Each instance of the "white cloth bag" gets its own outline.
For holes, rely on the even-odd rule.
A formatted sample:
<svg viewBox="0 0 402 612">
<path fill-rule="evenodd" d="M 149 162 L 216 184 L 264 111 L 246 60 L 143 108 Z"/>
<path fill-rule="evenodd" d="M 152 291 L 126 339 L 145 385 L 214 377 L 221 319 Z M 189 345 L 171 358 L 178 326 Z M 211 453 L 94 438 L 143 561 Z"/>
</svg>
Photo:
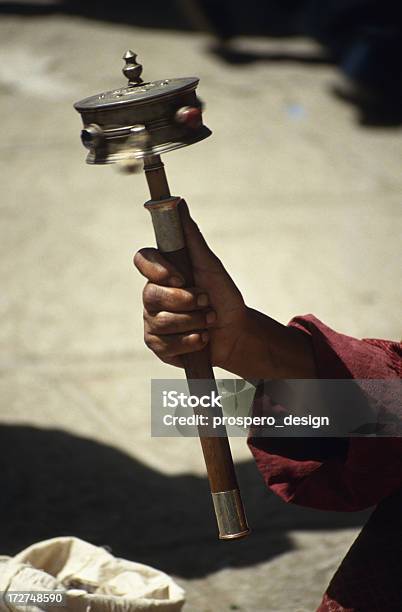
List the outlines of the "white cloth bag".
<svg viewBox="0 0 402 612">
<path fill-rule="evenodd" d="M 0 610 L 21 610 L 21 612 L 37 612 L 43 609 L 53 612 L 62 612 L 66 610 L 74 612 L 153 612 L 179 612 L 184 604 L 184 591 L 166 574 L 146 565 L 116 558 L 104 549 L 93 545 L 74 537 L 59 537 L 34 544 L 13 557 L 0 557 L 0 591 L 41 591 L 64 590 L 66 602 L 65 608 L 32 606 L 0 603 Z"/>
</svg>

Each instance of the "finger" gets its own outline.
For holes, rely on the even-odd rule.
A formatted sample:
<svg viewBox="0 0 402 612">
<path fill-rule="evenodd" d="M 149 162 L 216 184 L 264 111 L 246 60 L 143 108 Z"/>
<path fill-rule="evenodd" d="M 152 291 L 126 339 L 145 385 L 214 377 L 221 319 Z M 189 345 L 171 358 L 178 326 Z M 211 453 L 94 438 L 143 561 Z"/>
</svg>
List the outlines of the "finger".
<svg viewBox="0 0 402 612">
<path fill-rule="evenodd" d="M 143 291 L 143 302 L 145 309 L 149 312 L 169 311 L 170 312 L 187 312 L 204 308 L 209 304 L 209 299 L 207 294 L 202 290 L 198 288 L 189 288 L 183 289 L 166 287 L 148 282 Z"/>
<path fill-rule="evenodd" d="M 200 333 L 193 333 L 185 334 L 160 336 L 152 334 L 146 333 L 144 337 L 145 343 L 156 355 L 162 359 L 172 358 L 182 355 L 198 351 L 205 347 L 208 342 L 209 338 L 208 332 L 204 331 Z"/>
<path fill-rule="evenodd" d="M 154 283 L 176 287 L 180 287 L 184 285 L 184 280 L 180 273 L 175 268 L 175 267 L 166 260 L 156 248 L 143 248 L 136 253 L 134 257 L 134 264 L 142 275 L 146 277 L 150 281 Z"/>
<path fill-rule="evenodd" d="M 157 335 L 177 334 L 205 329 L 213 326 L 216 320 L 216 315 L 214 311 L 210 310 L 208 311 L 195 311 L 187 313 L 175 313 L 163 311 L 155 313 L 149 313 L 144 310 L 144 319 L 147 332 Z"/>
<path fill-rule="evenodd" d="M 187 204 L 184 200 L 181 200 L 180 205 L 180 214 L 183 226 L 183 230 L 185 235 L 186 243 L 189 249 L 193 266 L 197 268 L 221 268 L 222 265 L 218 257 L 212 252 L 207 243 L 198 226 L 191 216 Z"/>
</svg>

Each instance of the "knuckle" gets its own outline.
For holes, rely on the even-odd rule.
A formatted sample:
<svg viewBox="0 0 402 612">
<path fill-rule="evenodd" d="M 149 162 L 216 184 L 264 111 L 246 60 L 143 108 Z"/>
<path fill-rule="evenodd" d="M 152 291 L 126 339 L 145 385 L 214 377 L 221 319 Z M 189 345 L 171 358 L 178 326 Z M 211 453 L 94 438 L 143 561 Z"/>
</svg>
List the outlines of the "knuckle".
<svg viewBox="0 0 402 612">
<path fill-rule="evenodd" d="M 169 348 L 169 343 L 159 338 L 152 334 L 145 334 L 144 339 L 146 346 L 156 355 L 160 358 L 164 357 L 168 357 L 170 355 Z"/>
<path fill-rule="evenodd" d="M 196 306 L 196 297 L 193 291 L 185 290 L 181 292 L 181 299 L 183 303 L 183 307 L 190 308 L 192 308 Z"/>
<path fill-rule="evenodd" d="M 144 336 L 144 342 L 147 347 L 148 348 L 153 351 L 154 351 L 155 347 L 155 339 L 149 333 L 145 333 Z"/>
<path fill-rule="evenodd" d="M 167 358 L 175 357 L 180 352 L 181 340 L 178 336 L 174 338 L 168 336 L 163 338 L 161 342 L 159 355 L 162 357 Z"/>
<path fill-rule="evenodd" d="M 187 346 L 196 348 L 197 347 L 201 344 L 201 338 L 199 333 L 192 333 L 187 337 L 186 342 Z"/>
<path fill-rule="evenodd" d="M 140 248 L 135 254 L 133 258 L 133 262 L 137 269 L 141 271 L 144 266 L 144 264 L 149 257 L 149 252 L 153 249 L 147 248 Z"/>
<path fill-rule="evenodd" d="M 144 342 L 147 347 L 147 348 L 152 349 L 151 343 L 150 339 L 148 335 L 144 335 Z"/>
<path fill-rule="evenodd" d="M 171 343 L 165 341 L 160 343 L 159 343 L 156 351 L 154 352 L 161 358 L 167 358 L 174 354 L 172 351 Z"/>
<path fill-rule="evenodd" d="M 142 298 L 144 306 L 146 306 L 148 298 L 148 285 L 147 283 L 144 287 L 142 294 Z"/>
<path fill-rule="evenodd" d="M 160 311 L 153 317 L 151 325 L 156 332 L 161 332 L 165 331 L 169 328 L 171 323 L 171 319 L 168 312 Z"/>
<path fill-rule="evenodd" d="M 143 302 L 145 306 L 154 307 L 159 306 L 163 296 L 163 289 L 157 285 L 149 283 L 144 287 L 143 294 Z"/>
</svg>

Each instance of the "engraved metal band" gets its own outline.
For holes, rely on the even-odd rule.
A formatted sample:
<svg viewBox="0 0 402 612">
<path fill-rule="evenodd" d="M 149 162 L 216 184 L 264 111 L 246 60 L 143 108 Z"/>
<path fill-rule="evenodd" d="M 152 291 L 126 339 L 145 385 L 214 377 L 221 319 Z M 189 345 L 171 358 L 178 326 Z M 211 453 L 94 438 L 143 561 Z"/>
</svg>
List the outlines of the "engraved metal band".
<svg viewBox="0 0 402 612">
<path fill-rule="evenodd" d="M 145 207 L 150 211 L 158 249 L 162 252 L 172 252 L 184 248 L 185 243 L 178 206 L 181 198 L 173 197 L 161 201 L 151 200 L 145 203 Z"/>
<path fill-rule="evenodd" d="M 244 513 L 239 490 L 234 489 L 228 491 L 212 493 L 212 497 L 218 525 L 220 539 L 234 539 L 243 537 L 249 534 L 250 530 Z"/>
</svg>

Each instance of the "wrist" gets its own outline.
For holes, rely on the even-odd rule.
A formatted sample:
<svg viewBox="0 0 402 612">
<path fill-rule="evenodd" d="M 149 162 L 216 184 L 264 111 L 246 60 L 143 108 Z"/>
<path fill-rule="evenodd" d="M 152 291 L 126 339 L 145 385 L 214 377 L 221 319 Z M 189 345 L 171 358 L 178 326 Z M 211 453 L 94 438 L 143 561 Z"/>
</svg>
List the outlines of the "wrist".
<svg viewBox="0 0 402 612">
<path fill-rule="evenodd" d="M 246 379 L 267 379 L 316 378 L 317 375 L 310 336 L 298 329 L 282 325 L 273 319 L 251 308 L 246 306 L 242 323 L 233 349 L 228 357 L 228 364 L 222 367 Z"/>
</svg>

